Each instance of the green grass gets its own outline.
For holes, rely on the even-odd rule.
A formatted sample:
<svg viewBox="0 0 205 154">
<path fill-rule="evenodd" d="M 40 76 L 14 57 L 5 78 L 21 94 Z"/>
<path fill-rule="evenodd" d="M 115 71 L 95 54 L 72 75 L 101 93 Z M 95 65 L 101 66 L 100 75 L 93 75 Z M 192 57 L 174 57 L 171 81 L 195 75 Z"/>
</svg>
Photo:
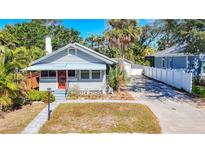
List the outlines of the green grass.
<svg viewBox="0 0 205 154">
<path fill-rule="evenodd" d="M 192 90 L 193 94 L 194 94 L 202 98 L 205 98 L 205 87 L 201 86 L 193 86 Z"/>
<path fill-rule="evenodd" d="M 121 104 L 113 103 L 85 103 L 81 104 L 77 103 L 70 104 L 62 104 L 54 111 L 50 121 L 47 121 L 41 129 L 39 133 L 160 133 L 161 131 L 159 123 L 157 119 L 154 114 L 150 111 L 148 107 L 144 105 L 137 104 L 119 103 Z"/>
</svg>

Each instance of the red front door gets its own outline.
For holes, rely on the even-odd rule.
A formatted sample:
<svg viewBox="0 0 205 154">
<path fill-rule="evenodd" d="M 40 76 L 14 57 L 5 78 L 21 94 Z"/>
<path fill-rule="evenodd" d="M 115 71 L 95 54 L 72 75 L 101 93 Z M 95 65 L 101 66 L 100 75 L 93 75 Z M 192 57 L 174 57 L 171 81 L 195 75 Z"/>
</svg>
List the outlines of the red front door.
<svg viewBox="0 0 205 154">
<path fill-rule="evenodd" d="M 60 71 L 58 71 L 58 89 L 66 89 L 66 71 L 64 70 Z"/>
</svg>

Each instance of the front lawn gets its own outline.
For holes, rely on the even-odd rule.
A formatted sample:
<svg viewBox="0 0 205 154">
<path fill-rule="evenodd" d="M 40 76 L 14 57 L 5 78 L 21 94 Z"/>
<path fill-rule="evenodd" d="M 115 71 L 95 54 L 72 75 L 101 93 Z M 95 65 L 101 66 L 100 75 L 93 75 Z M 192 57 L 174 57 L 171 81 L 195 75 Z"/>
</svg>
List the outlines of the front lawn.
<svg viewBox="0 0 205 154">
<path fill-rule="evenodd" d="M 139 104 L 135 104 L 121 103 L 120 104 L 114 103 L 74 103 L 70 104 L 61 104 L 53 113 L 50 121 L 47 121 L 41 129 L 39 133 L 160 133 L 161 131 L 159 123 L 155 115 L 151 112 L 147 106 Z"/>
<path fill-rule="evenodd" d="M 23 130 L 35 117 L 46 105 L 47 104 L 34 104 L 32 105 L 26 105 L 21 108 L 23 109 L 19 109 L 5 114 L 3 119 L 0 119 L 0 134 L 10 134 L 21 133 Z"/>
</svg>

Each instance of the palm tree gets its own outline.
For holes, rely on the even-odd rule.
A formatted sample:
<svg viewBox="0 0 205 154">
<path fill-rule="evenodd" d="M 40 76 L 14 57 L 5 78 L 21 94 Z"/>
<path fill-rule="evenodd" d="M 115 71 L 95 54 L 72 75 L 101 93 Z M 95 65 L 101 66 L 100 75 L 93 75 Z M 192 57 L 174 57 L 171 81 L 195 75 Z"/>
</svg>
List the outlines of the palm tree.
<svg viewBox="0 0 205 154">
<path fill-rule="evenodd" d="M 17 86 L 13 81 L 12 74 L 10 73 L 8 74 L 2 62 L 0 62 L 0 117 L 2 116 L 2 112 L 3 106 L 8 106 L 12 104 L 12 97 L 15 96 L 15 91 L 17 90 Z"/>
<path fill-rule="evenodd" d="M 0 57 L 2 63 L 3 63 L 5 68 L 7 69 L 5 70 L 7 74 L 11 73 L 15 73 L 16 69 L 20 70 L 20 69 L 24 68 L 29 65 L 29 64 L 32 59 L 30 57 L 29 53 L 27 49 L 23 47 L 17 48 L 15 50 L 11 50 L 3 46 L 0 46 L 0 51 L 1 57 L 0 55 L 1 59 Z"/>
<path fill-rule="evenodd" d="M 1 111 L 0 115 L 2 115 L 2 110 L 3 106 L 9 106 L 12 104 L 12 100 L 17 96 L 18 90 L 18 84 L 14 82 L 16 68 L 17 69 L 19 70 L 29 65 L 30 59 L 28 54 L 29 54 L 25 48 L 16 48 L 15 50 L 11 50 L 4 46 L 0 46 L 0 113 Z"/>
<path fill-rule="evenodd" d="M 119 49 L 121 58 L 120 63 L 121 69 L 124 69 L 123 62 L 125 50 L 135 41 L 140 39 L 141 32 L 141 28 L 137 25 L 137 21 L 136 20 L 126 19 L 113 19 L 107 21 L 108 27 L 108 28 L 104 33 L 105 36 L 111 47 L 115 47 Z"/>
</svg>

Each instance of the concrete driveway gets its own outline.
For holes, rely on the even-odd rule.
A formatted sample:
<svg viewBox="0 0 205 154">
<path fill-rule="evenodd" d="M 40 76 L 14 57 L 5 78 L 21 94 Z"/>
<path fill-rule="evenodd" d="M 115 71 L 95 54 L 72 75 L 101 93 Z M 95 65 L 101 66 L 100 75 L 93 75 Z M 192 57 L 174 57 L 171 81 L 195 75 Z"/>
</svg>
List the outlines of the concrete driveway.
<svg viewBox="0 0 205 154">
<path fill-rule="evenodd" d="M 143 76 L 136 76 L 131 79 L 131 83 L 129 87 L 133 95 L 135 96 L 136 100 L 147 105 L 158 118 L 162 129 L 162 133 L 205 133 L 205 109 L 201 107 L 198 107 L 198 104 L 204 103 L 189 96 L 185 92 L 180 92 L 162 83 L 150 79 Z"/>
</svg>

